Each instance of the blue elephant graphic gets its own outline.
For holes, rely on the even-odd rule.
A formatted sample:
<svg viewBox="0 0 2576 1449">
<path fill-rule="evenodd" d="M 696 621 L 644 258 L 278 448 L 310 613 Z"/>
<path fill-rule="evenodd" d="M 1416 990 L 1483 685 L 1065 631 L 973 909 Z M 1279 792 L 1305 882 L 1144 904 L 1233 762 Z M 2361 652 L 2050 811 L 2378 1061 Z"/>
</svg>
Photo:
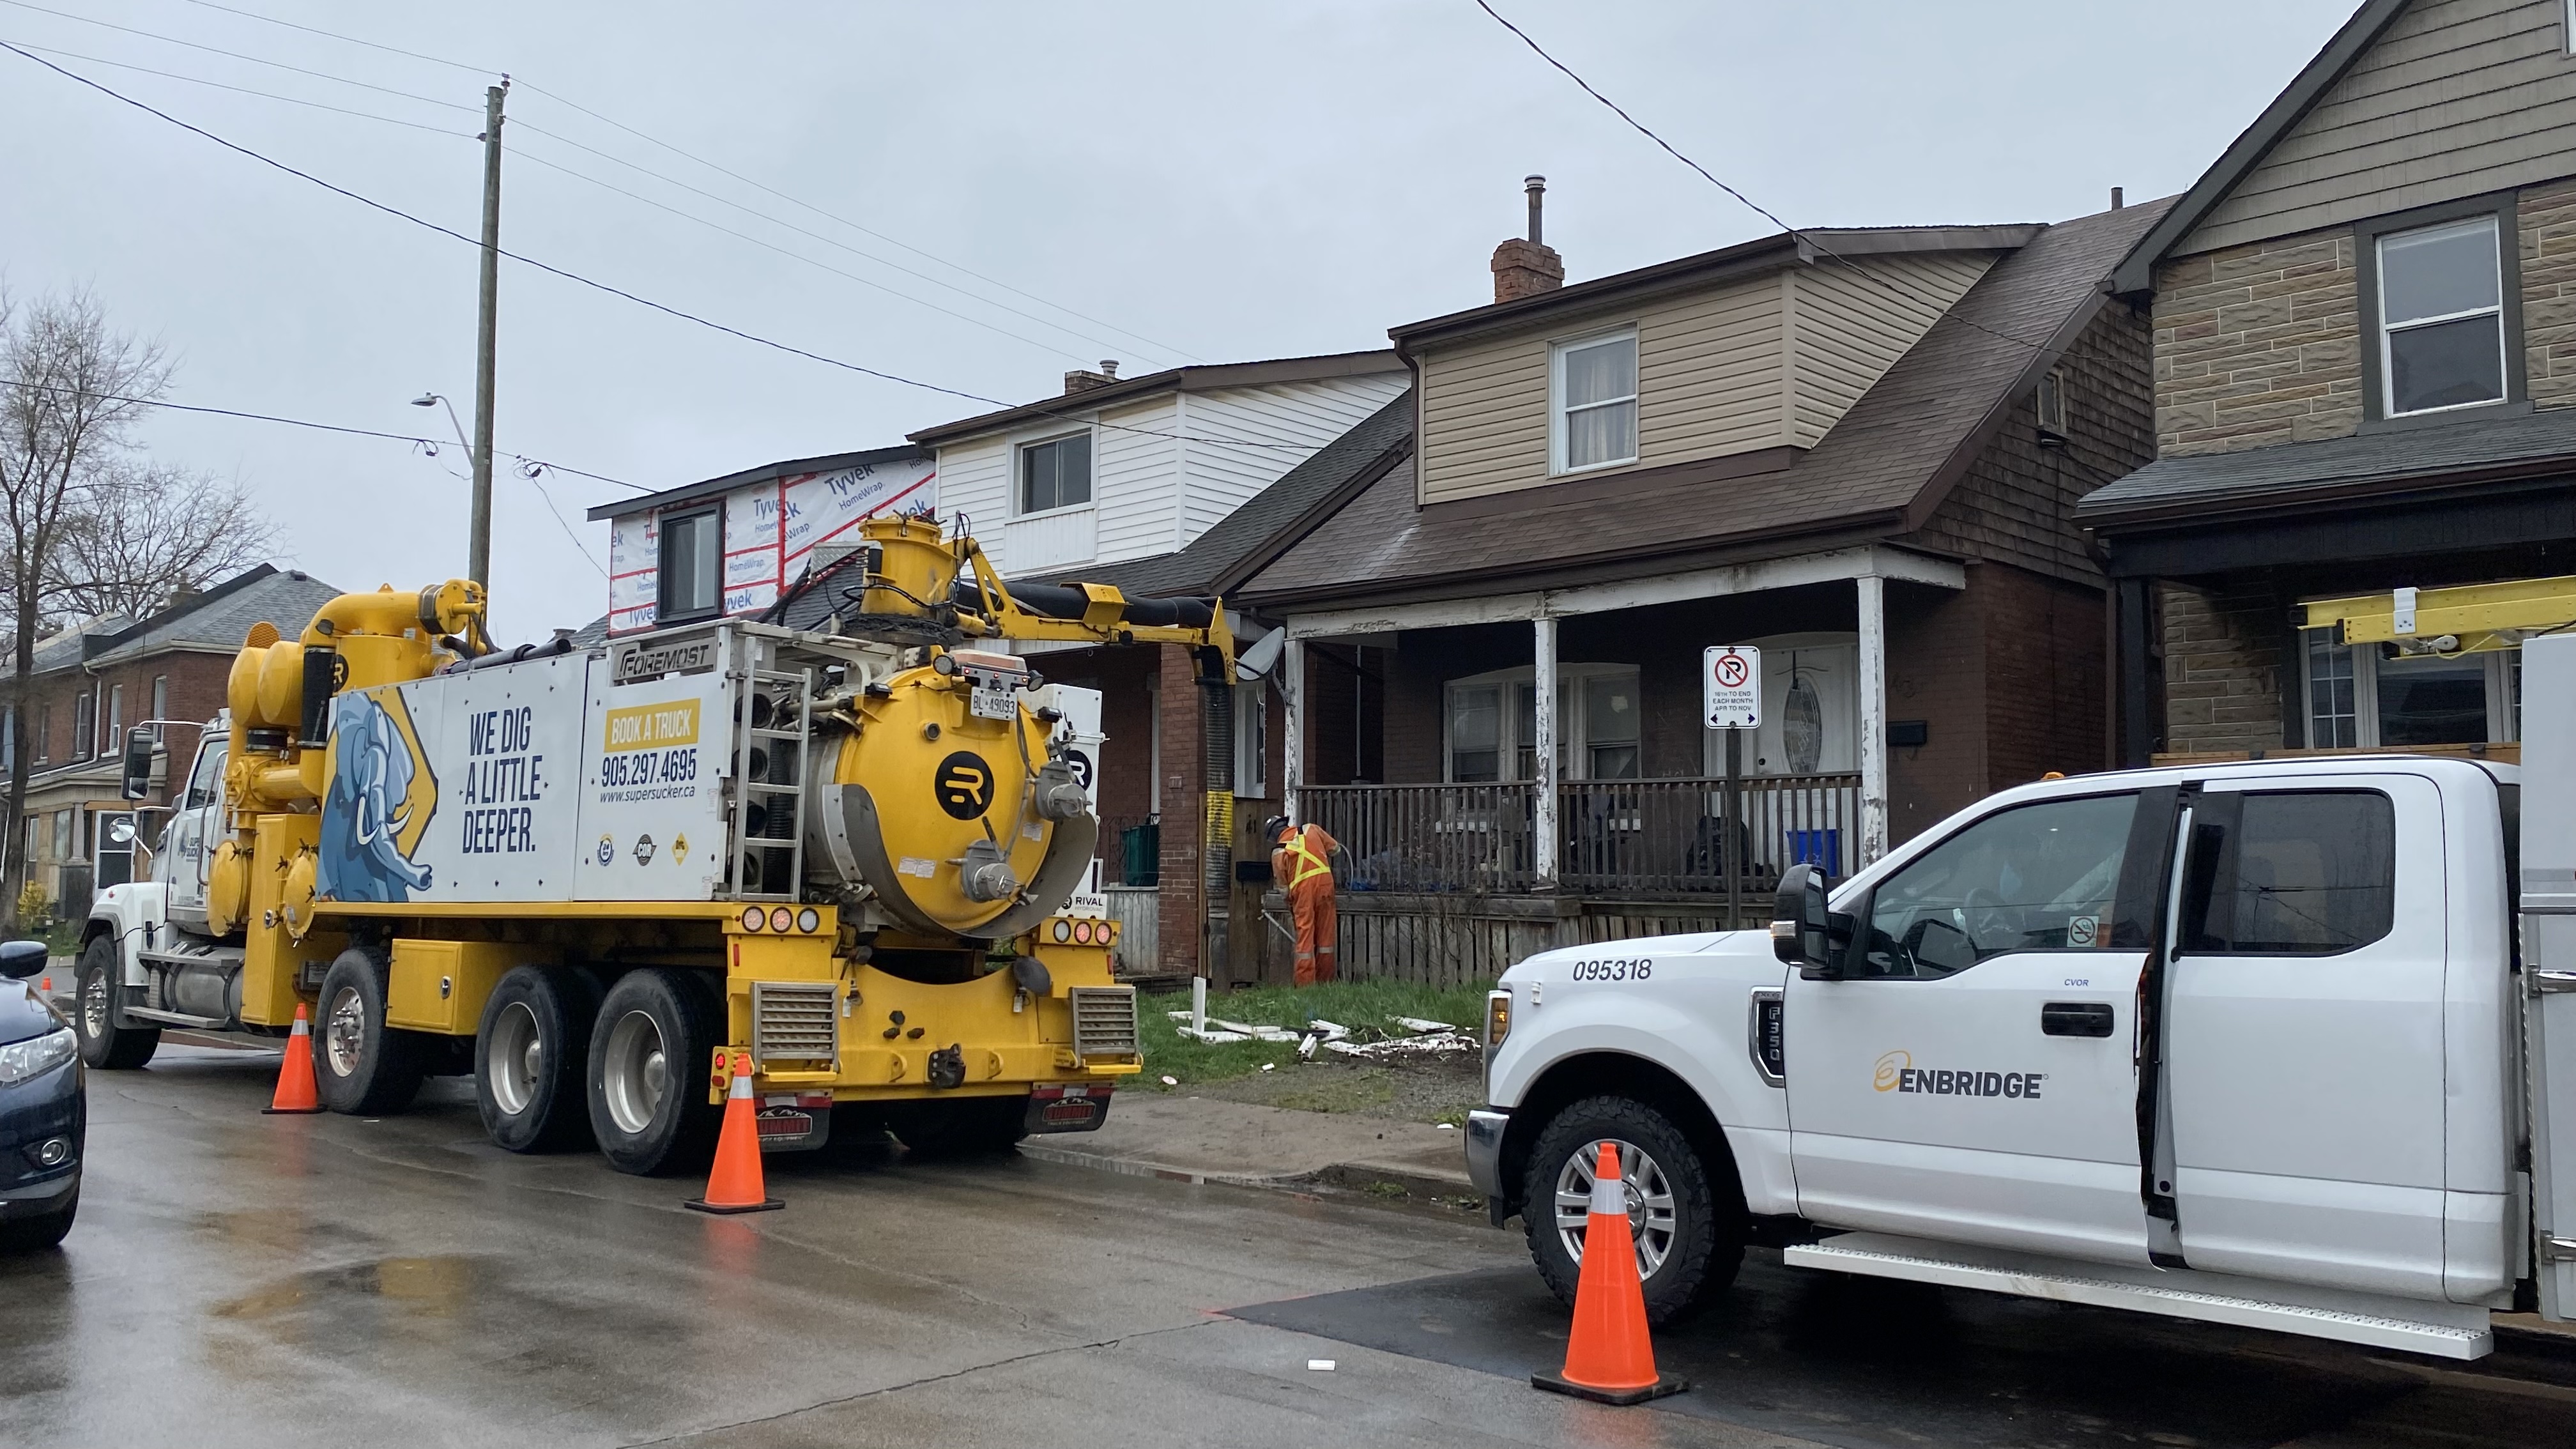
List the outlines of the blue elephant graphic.
<svg viewBox="0 0 2576 1449">
<path fill-rule="evenodd" d="M 404 806 L 418 770 L 407 741 L 391 714 L 370 694 L 352 694 L 339 697 L 334 742 L 337 757 L 324 806 L 317 866 L 317 895 L 346 902 L 400 903 L 431 885 L 432 868 L 409 861 L 397 841 L 410 820 Z"/>
</svg>

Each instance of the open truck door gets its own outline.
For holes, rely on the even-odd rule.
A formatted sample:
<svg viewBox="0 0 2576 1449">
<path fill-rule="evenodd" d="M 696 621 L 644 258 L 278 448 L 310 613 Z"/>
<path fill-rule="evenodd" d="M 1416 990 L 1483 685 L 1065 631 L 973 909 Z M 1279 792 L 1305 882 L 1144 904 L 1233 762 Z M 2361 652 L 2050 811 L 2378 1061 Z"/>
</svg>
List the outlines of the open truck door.
<svg viewBox="0 0 2576 1449">
<path fill-rule="evenodd" d="M 2576 1318 L 2576 634 L 2533 637 L 2524 646 L 2524 716 L 2538 727 L 2526 730 L 2519 832 L 2508 819 L 2507 850 L 2519 847 L 2522 1018 L 2531 1193 L 2531 1267 L 2543 1316 L 2557 1322 Z"/>
</svg>

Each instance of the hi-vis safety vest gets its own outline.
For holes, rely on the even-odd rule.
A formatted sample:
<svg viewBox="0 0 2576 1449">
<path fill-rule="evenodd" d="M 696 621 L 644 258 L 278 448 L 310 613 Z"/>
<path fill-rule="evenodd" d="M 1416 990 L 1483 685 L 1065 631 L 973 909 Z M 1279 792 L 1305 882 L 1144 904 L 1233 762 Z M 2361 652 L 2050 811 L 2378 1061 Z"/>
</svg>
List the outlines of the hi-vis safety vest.
<svg viewBox="0 0 2576 1449">
<path fill-rule="evenodd" d="M 1311 850 L 1309 828 L 1300 827 L 1278 848 L 1295 858 L 1291 878 L 1286 885 L 1292 888 L 1318 876 L 1330 876 L 1329 862 Z"/>
</svg>

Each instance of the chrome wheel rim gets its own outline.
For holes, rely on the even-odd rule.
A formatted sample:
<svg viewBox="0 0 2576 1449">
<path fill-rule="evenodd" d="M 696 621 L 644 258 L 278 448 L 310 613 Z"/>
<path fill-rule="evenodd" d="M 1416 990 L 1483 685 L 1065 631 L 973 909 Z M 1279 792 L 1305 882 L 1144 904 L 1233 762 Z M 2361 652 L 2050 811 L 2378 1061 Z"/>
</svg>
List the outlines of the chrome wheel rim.
<svg viewBox="0 0 2576 1449">
<path fill-rule="evenodd" d="M 542 1060 L 542 1036 L 533 1012 L 525 1002 L 513 1002 L 504 1010 L 494 1026 L 488 1050 L 489 1086 L 503 1114 L 515 1117 L 527 1111 L 534 1101 Z"/>
<path fill-rule="evenodd" d="M 1667 1175 L 1656 1160 L 1626 1140 L 1606 1139 L 1588 1143 L 1568 1158 L 1560 1172 L 1555 1191 L 1555 1219 L 1562 1244 L 1570 1259 L 1580 1265 L 1600 1153 L 1604 1140 L 1615 1146 L 1640 1279 L 1650 1279 L 1669 1257 L 1677 1234 L 1676 1202 Z"/>
<path fill-rule="evenodd" d="M 325 1052 L 334 1075 L 345 1078 L 356 1075 L 362 1064 L 366 1013 L 362 997 L 354 986 L 344 986 L 332 999 L 326 1016 L 325 1037 Z"/>
<path fill-rule="evenodd" d="M 110 1026 L 110 992 L 107 971 L 91 972 L 81 983 L 80 1002 L 83 1030 L 93 1040 L 103 1039 Z"/>
<path fill-rule="evenodd" d="M 602 1089 L 610 1116 L 621 1132 L 639 1136 L 651 1128 L 669 1085 L 668 1063 L 662 1035 L 649 1013 L 639 1010 L 626 1013 L 612 1028 L 607 1047 Z"/>
</svg>

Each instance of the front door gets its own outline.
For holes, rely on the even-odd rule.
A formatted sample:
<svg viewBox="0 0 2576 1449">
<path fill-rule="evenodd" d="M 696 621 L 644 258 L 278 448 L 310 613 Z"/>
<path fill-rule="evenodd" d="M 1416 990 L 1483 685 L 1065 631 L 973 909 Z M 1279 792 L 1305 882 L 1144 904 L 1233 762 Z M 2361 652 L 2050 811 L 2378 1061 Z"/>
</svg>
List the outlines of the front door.
<svg viewBox="0 0 2576 1449">
<path fill-rule="evenodd" d="M 2441 803 L 2436 785 L 2420 776 L 2350 775 L 2332 781 L 2219 777 L 2208 782 L 2192 813 L 2177 945 L 2169 972 L 2163 1030 L 2173 1194 L 2182 1254 L 2190 1268 L 2352 1286 L 2439 1299 L 2443 1294 L 2446 889 Z"/>
<path fill-rule="evenodd" d="M 2148 1261 L 2139 1172 L 2134 1002 L 2160 882 L 2172 793 L 2152 792 L 2143 816 L 2137 791 L 2056 799 L 2010 807 L 1977 820 L 1900 866 L 1852 907 L 1864 934 L 1844 980 L 1790 979 L 1785 1016 L 1790 1142 L 1802 1213 L 1818 1222 L 2128 1263 Z M 2132 853 L 2153 868 L 2122 874 Z"/>
</svg>

